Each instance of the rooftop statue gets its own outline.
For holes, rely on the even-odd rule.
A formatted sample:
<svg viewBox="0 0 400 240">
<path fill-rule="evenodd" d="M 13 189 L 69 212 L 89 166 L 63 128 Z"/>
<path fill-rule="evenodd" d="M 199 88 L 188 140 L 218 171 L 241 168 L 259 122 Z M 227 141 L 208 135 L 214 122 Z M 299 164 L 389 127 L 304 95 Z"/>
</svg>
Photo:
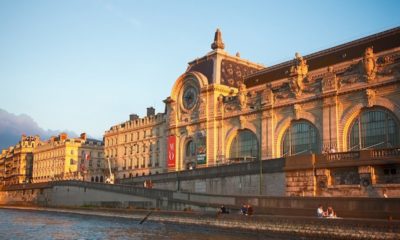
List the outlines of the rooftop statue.
<svg viewBox="0 0 400 240">
<path fill-rule="evenodd" d="M 290 72 L 292 77 L 290 80 L 289 84 L 291 91 L 297 96 L 295 97 L 300 96 L 303 90 L 304 86 L 303 81 L 306 77 L 308 73 L 308 68 L 307 61 L 298 53 L 296 53 L 295 56 L 294 62 L 294 66 L 292 66 Z"/>
</svg>

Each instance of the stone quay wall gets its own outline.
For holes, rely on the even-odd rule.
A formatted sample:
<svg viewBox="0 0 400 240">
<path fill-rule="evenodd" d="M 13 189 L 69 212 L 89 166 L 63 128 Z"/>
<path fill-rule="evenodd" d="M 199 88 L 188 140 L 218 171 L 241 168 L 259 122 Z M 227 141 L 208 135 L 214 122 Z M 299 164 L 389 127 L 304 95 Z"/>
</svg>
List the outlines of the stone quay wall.
<svg viewBox="0 0 400 240">
<path fill-rule="evenodd" d="M 400 198 L 372 198 L 350 197 L 280 197 L 249 195 L 222 195 L 153 189 L 124 185 L 95 183 L 75 181 L 63 181 L 44 184 L 17 185 L 4 188 L 0 193 L 0 204 L 5 204 L 61 207 L 66 206 L 103 206 L 119 208 L 155 208 L 167 210 L 178 210 L 191 209 L 202 212 L 215 212 L 222 204 L 236 212 L 244 203 L 252 205 L 257 214 L 295 216 L 302 216 L 315 217 L 317 205 L 322 204 L 325 208 L 332 206 L 339 217 L 352 218 L 391 219 L 400 221 Z"/>
</svg>

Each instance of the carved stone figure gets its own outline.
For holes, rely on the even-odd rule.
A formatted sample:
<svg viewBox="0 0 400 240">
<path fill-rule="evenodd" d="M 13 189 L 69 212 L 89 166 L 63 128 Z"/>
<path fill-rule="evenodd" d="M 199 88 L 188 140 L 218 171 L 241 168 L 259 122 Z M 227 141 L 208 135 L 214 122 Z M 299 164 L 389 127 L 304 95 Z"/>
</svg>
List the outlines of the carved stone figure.
<svg viewBox="0 0 400 240">
<path fill-rule="evenodd" d="M 308 71 L 308 67 L 307 62 L 298 52 L 297 54 L 296 52 L 294 61 L 295 65 L 291 67 L 291 68 L 290 72 L 292 77 L 290 80 L 289 85 L 291 90 L 295 95 L 296 97 L 300 96 L 304 88 L 304 85 L 303 80 L 307 77 Z"/>
<path fill-rule="evenodd" d="M 300 116 L 302 109 L 301 105 L 297 104 L 294 104 L 293 107 L 294 118 L 297 120 L 301 117 Z"/>
<path fill-rule="evenodd" d="M 372 89 L 366 89 L 366 93 L 368 105 L 368 107 L 371 107 L 375 105 L 376 99 L 376 91 Z"/>
<path fill-rule="evenodd" d="M 368 82 L 372 81 L 375 79 L 376 73 L 376 68 L 377 70 L 376 64 L 376 60 L 374 56 L 373 49 L 372 47 L 367 47 L 364 54 L 363 64 L 364 70 L 364 75 Z"/>
<path fill-rule="evenodd" d="M 223 104 L 224 97 L 221 93 L 217 98 L 217 111 L 219 112 L 223 112 L 224 108 L 224 102 Z"/>
<path fill-rule="evenodd" d="M 239 91 L 237 95 L 239 102 L 241 110 L 242 108 L 243 110 L 246 106 L 247 100 L 247 92 L 246 85 L 244 83 L 240 83 L 239 86 Z"/>
</svg>

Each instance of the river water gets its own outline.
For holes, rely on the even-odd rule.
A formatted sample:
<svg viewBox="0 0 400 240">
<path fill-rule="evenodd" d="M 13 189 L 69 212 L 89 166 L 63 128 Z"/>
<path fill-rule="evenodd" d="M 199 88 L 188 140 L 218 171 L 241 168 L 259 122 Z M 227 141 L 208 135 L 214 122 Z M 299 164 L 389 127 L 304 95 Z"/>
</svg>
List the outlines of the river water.
<svg viewBox="0 0 400 240">
<path fill-rule="evenodd" d="M 10 239 L 14 240 L 25 239 L 36 239 L 40 240 L 61 239 L 116 239 L 132 239 L 155 240 L 163 239 L 180 240 L 232 240 L 263 239 L 269 240 L 282 239 L 282 236 L 271 236 L 264 233 L 236 231 L 215 228 L 211 228 L 188 225 L 183 225 L 168 223 L 160 223 L 148 221 L 141 225 L 135 220 L 121 218 L 85 215 L 78 214 L 27 210 L 0 209 L 0 239 Z"/>
</svg>

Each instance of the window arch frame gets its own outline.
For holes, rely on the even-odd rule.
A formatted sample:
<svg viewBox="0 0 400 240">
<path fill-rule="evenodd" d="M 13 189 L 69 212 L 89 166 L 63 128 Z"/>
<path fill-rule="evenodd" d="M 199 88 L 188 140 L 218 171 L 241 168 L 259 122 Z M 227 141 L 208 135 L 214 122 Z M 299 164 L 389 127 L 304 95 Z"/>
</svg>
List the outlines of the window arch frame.
<svg viewBox="0 0 400 240">
<path fill-rule="evenodd" d="M 299 119 L 297 120 L 293 120 L 291 121 L 289 126 L 287 127 L 283 133 L 281 140 L 281 155 L 282 157 L 312 153 L 320 153 L 321 151 L 321 143 L 319 131 L 317 127 L 311 122 L 309 120 L 303 119 Z M 292 129 L 299 124 L 307 124 L 308 126 L 308 148 L 304 150 L 298 152 L 294 149 L 300 144 L 293 144 L 292 138 L 293 140 Z M 287 136 L 289 137 L 288 142 L 288 151 L 285 151 L 285 143 Z M 315 147 L 313 147 L 312 137 L 313 133 L 311 130 L 314 130 L 315 140 Z"/>
<path fill-rule="evenodd" d="M 259 140 L 256 134 L 252 130 L 245 128 L 246 129 L 241 129 L 237 130 L 235 135 L 232 139 L 229 146 L 229 158 L 230 160 L 239 161 L 244 161 L 249 159 L 252 160 L 259 160 L 261 156 L 260 151 L 260 145 Z M 249 140 L 252 142 L 250 145 L 246 144 L 238 138 L 243 138 L 245 133 L 250 133 L 250 137 L 251 135 L 253 137 Z M 247 150 L 242 149 L 242 147 L 246 147 L 251 145 L 250 150 L 250 154 L 249 156 L 245 156 L 242 154 L 248 152 L 248 148 Z M 233 154 L 232 147 L 236 146 L 236 153 Z M 253 150 L 252 150 L 254 146 L 255 146 L 254 152 Z M 247 143 L 249 139 L 245 140 Z"/>
<path fill-rule="evenodd" d="M 354 118 L 349 126 L 346 138 L 347 142 L 347 151 L 355 151 L 371 149 L 392 148 L 400 145 L 400 121 L 392 111 L 386 108 L 377 106 L 379 107 L 362 108 L 355 118 Z M 368 114 L 373 112 L 378 113 L 384 113 L 384 120 L 385 124 L 384 128 L 385 141 L 367 146 L 365 146 L 367 141 L 364 140 L 368 138 L 372 139 L 376 139 L 375 137 L 380 135 L 366 136 L 362 136 L 369 131 L 363 129 L 363 125 L 367 125 L 375 123 L 372 121 L 364 123 L 362 117 Z M 394 128 L 393 138 L 389 140 L 389 129 L 390 127 Z M 392 146 L 388 146 L 390 140 L 394 140 L 394 144 Z M 390 119 L 394 124 L 391 126 L 388 126 Z M 358 145 L 355 145 L 351 142 L 358 141 Z M 356 133 L 358 133 L 356 137 L 351 136 Z M 385 145 L 382 147 L 378 147 L 382 143 Z M 358 129 L 355 131 L 354 126 L 355 128 L 356 124 Z M 379 117 L 376 114 L 373 118 Z"/>
</svg>

